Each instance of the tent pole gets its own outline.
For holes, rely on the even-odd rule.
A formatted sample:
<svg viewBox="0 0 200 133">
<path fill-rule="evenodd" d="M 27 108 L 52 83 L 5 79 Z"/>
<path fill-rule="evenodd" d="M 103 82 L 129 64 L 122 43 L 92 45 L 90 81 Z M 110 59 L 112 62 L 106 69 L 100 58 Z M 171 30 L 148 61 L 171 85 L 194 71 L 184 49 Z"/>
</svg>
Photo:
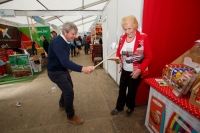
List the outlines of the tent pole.
<svg viewBox="0 0 200 133">
<path fill-rule="evenodd" d="M 31 39 L 32 40 L 33 40 L 31 32 L 30 27 L 28 16 L 27 14 L 27 19 L 29 31 Z M 27 12 L 26 11 L 26 13 L 27 13 Z"/>
<path fill-rule="evenodd" d="M 82 20 L 83 30 L 84 35 L 85 33 L 85 31 L 83 21 L 83 14 L 82 16 Z M 84 6 L 84 0 L 82 0 L 82 9 Z"/>
</svg>

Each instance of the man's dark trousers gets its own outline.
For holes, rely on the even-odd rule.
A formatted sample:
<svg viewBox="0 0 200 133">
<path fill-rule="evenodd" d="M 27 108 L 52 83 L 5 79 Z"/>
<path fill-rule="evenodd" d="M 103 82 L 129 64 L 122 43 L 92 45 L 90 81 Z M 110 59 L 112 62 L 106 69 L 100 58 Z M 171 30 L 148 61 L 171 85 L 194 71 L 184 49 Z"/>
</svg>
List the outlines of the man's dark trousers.
<svg viewBox="0 0 200 133">
<path fill-rule="evenodd" d="M 59 102 L 60 106 L 64 106 L 65 108 L 66 113 L 68 118 L 72 118 L 74 115 L 73 103 L 74 97 L 73 84 L 71 78 L 71 77 L 68 70 L 66 71 L 48 71 L 48 75 L 52 82 L 53 82 L 60 88 L 62 92 L 61 97 Z"/>
</svg>

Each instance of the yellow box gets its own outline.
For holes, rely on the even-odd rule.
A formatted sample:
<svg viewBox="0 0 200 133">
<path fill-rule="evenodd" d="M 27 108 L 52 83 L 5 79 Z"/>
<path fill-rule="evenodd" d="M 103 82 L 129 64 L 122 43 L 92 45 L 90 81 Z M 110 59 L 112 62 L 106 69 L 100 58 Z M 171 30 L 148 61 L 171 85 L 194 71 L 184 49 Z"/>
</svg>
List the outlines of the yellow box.
<svg viewBox="0 0 200 133">
<path fill-rule="evenodd" d="M 37 50 L 37 54 L 40 55 L 43 53 L 45 53 L 44 49 L 42 47 L 40 48 L 36 48 Z"/>
</svg>

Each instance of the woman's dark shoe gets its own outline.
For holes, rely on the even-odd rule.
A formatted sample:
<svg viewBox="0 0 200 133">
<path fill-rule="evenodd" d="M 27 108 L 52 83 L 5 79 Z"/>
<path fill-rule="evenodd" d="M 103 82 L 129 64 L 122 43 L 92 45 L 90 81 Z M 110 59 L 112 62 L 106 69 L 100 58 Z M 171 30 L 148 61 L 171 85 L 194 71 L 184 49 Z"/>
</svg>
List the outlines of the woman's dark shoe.
<svg viewBox="0 0 200 133">
<path fill-rule="evenodd" d="M 118 112 L 124 111 L 122 110 L 113 109 L 111 112 L 111 115 L 115 115 L 119 113 Z"/>
<path fill-rule="evenodd" d="M 129 109 L 127 110 L 125 115 L 128 116 L 132 115 L 134 110 L 134 109 L 127 108 Z"/>
</svg>

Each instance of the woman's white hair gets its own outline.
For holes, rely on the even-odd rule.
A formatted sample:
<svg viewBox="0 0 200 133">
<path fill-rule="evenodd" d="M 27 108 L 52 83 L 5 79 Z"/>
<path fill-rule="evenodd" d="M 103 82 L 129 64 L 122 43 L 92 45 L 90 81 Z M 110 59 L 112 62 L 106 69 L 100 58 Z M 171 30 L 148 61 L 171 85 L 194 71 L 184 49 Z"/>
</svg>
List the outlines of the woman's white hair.
<svg viewBox="0 0 200 133">
<path fill-rule="evenodd" d="M 127 23 L 133 24 L 132 25 L 135 30 L 139 29 L 138 28 L 138 22 L 135 16 L 131 15 L 127 16 L 123 18 L 122 17 L 122 21 L 121 24 L 123 29 L 124 27 Z"/>
<path fill-rule="evenodd" d="M 77 32 L 78 32 L 78 28 L 77 27 L 74 23 L 70 22 L 67 22 L 63 24 L 62 29 L 62 33 L 64 33 L 64 29 L 67 33 L 72 29 L 73 29 Z"/>
</svg>

